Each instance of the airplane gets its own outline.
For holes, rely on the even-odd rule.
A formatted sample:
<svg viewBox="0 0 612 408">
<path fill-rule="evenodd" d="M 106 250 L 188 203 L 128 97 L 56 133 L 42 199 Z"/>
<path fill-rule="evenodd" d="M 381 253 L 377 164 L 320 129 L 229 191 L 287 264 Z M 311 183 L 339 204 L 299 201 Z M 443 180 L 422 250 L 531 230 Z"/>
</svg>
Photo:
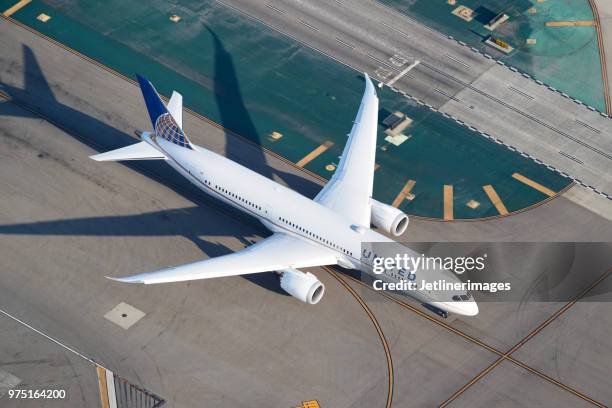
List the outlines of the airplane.
<svg viewBox="0 0 612 408">
<path fill-rule="evenodd" d="M 192 143 L 183 131 L 182 96 L 174 90 L 166 106 L 151 82 L 138 74 L 137 77 L 154 131 L 140 131 L 140 142 L 129 146 L 91 156 L 95 161 L 162 160 L 206 193 L 256 218 L 271 231 L 272 235 L 235 253 L 182 265 L 120 278 L 108 277 L 119 282 L 153 284 L 197 280 L 276 271 L 280 276 L 280 286 L 290 295 L 308 304 L 317 304 L 326 290 L 323 284 L 312 272 L 301 272 L 301 268 L 336 265 L 349 269 L 355 269 L 372 275 L 372 259 L 362 256 L 362 244 L 369 242 L 385 243 L 395 241 L 373 230 L 371 224 L 396 237 L 405 233 L 409 222 L 408 216 L 398 209 L 372 198 L 376 147 L 378 111 L 378 99 L 374 85 L 366 72 L 364 94 L 337 168 L 331 179 L 312 200 L 227 158 Z M 409 295 L 422 302 L 424 306 L 443 317 L 451 313 L 474 317 L 478 312 L 478 305 L 467 291 L 447 294 L 445 298 L 433 297 L 426 292 L 412 291 Z M 461 282 L 450 270 L 428 271 L 427 279 Z M 397 280 L 397 276 L 386 275 L 382 277 L 389 281 Z"/>
</svg>

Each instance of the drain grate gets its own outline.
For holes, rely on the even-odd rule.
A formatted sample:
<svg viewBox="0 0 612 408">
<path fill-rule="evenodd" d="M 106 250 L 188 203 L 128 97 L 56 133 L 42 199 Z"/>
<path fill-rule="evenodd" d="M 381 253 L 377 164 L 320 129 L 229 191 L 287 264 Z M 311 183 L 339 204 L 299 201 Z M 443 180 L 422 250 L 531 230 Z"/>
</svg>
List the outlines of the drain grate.
<svg viewBox="0 0 612 408">
<path fill-rule="evenodd" d="M 163 406 L 166 402 L 162 398 L 152 393 L 129 382 L 129 381 L 114 374 L 114 379 L 116 403 L 116 408 L 158 408 Z"/>
</svg>

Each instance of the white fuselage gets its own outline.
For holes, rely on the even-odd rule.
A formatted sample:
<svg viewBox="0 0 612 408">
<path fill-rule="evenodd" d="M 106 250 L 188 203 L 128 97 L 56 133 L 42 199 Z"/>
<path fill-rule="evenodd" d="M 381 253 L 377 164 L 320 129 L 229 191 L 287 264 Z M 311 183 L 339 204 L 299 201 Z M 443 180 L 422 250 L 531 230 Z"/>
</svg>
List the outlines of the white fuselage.
<svg viewBox="0 0 612 408">
<path fill-rule="evenodd" d="M 229 159 L 203 148 L 193 145 L 193 150 L 181 147 L 145 132 L 141 138 L 163 152 L 167 158 L 167 163 L 205 192 L 258 219 L 269 229 L 274 232 L 281 232 L 296 236 L 315 245 L 327 248 L 335 253 L 339 265 L 345 268 L 356 269 L 372 275 L 371 263 L 362 259 L 362 242 L 394 242 L 393 240 L 372 230 L 369 225 L 361 226 L 353 225 L 340 214 Z M 409 293 L 422 302 L 430 303 L 447 311 L 467 314 L 465 309 L 466 304 L 453 304 L 428 297 L 426 293 Z M 394 276 L 374 275 L 388 281 L 395 281 Z M 448 280 L 457 279 L 452 273 L 442 276 Z"/>
</svg>

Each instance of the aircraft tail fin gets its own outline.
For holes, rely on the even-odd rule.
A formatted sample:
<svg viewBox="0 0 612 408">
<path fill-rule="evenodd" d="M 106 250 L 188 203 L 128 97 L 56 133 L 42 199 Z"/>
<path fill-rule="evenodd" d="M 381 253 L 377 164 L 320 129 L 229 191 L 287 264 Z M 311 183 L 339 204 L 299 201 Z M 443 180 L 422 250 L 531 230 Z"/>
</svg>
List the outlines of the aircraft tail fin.
<svg viewBox="0 0 612 408">
<path fill-rule="evenodd" d="M 177 92 L 173 92 L 172 96 L 167 107 L 163 102 L 151 82 L 142 76 L 137 75 L 138 80 L 145 102 L 156 136 L 164 139 L 174 144 L 190 149 L 192 149 L 191 144 L 182 129 L 182 96 Z"/>
<path fill-rule="evenodd" d="M 169 112 L 167 109 L 156 90 L 150 81 L 143 77 L 137 74 L 137 77 L 141 90 L 152 124 L 154 128 L 159 117 Z"/>
</svg>

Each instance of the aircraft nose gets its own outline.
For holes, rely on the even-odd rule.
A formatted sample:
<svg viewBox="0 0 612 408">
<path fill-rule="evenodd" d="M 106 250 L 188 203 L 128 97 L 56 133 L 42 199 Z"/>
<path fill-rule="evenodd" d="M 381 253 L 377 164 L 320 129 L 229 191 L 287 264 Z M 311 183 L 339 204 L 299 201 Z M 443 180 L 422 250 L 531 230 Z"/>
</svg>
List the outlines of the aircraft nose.
<svg viewBox="0 0 612 408">
<path fill-rule="evenodd" d="M 473 301 L 469 301 L 467 302 L 462 302 L 459 306 L 460 310 L 461 309 L 460 313 L 466 316 L 474 316 L 478 314 L 479 313 L 479 309 L 477 303 Z"/>
<path fill-rule="evenodd" d="M 479 312 L 478 304 L 474 301 L 454 301 L 452 302 L 439 302 L 431 303 L 435 306 L 443 310 L 453 313 L 466 316 L 476 316 Z"/>
</svg>

